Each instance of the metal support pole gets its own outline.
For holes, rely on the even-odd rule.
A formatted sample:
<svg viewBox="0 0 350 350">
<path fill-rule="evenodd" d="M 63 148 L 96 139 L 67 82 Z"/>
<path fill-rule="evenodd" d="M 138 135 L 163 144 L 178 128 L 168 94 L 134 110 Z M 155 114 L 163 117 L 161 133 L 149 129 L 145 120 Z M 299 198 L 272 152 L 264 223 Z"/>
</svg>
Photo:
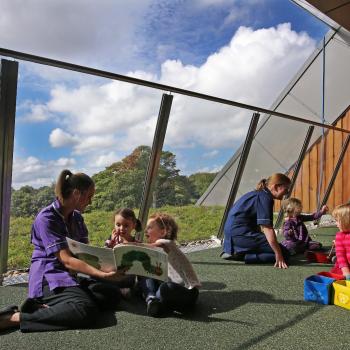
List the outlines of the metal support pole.
<svg viewBox="0 0 350 350">
<path fill-rule="evenodd" d="M 1 278 L 1 274 L 7 271 L 8 250 L 9 232 L 11 192 L 14 138 L 15 118 L 18 70 L 18 63 L 13 61 L 1 60 L 0 93 L 0 284 L 2 283 Z"/>
<path fill-rule="evenodd" d="M 319 181 L 317 195 L 317 203 L 318 207 L 321 207 L 320 203 L 321 201 L 321 191 L 323 184 L 323 178 L 325 162 L 325 130 L 323 127 L 322 129 L 321 148 L 320 153 L 320 157 L 321 161 L 320 162 Z M 321 119 L 322 123 L 325 123 L 325 76 L 326 78 L 325 71 L 325 62 L 326 64 L 325 57 L 325 47 L 326 49 L 325 42 L 325 36 L 323 39 L 322 61 L 322 96 L 321 115 Z"/>
<path fill-rule="evenodd" d="M 297 177 L 301 168 L 301 166 L 308 148 L 310 140 L 314 130 L 314 126 L 310 126 L 308 129 L 304 142 L 297 161 L 295 167 L 291 181 L 291 183 L 290 188 L 288 192 L 284 197 L 284 199 L 285 199 L 289 198 L 295 185 Z M 284 211 L 282 207 L 281 205 L 281 207 L 274 227 L 276 229 L 280 228 L 280 226 L 282 222 Z"/>
<path fill-rule="evenodd" d="M 234 179 L 224 213 L 219 230 L 217 236 L 220 239 L 223 235 L 224 225 L 227 219 L 228 213 L 234 202 L 237 194 L 240 183 L 244 170 L 249 153 L 254 137 L 260 115 L 259 113 L 254 113 L 251 120 L 243 148 L 240 157 L 237 169 L 235 175 Z"/>
<path fill-rule="evenodd" d="M 163 94 L 153 141 L 151 153 L 146 174 L 142 197 L 139 214 L 139 219 L 141 222 L 143 228 L 145 227 L 148 215 L 155 183 L 156 182 L 161 155 L 163 145 L 169 118 L 173 97 L 173 95 Z M 143 233 L 139 233 L 139 237 L 138 238 L 142 240 L 143 236 Z"/>
<path fill-rule="evenodd" d="M 346 153 L 350 140 L 350 135 L 348 135 L 344 143 L 340 154 L 336 165 L 333 173 L 326 190 L 318 209 L 319 210 L 321 209 L 323 205 L 325 205 L 328 200 L 329 196 L 334 184 L 337 175 L 342 164 L 343 159 Z"/>
</svg>

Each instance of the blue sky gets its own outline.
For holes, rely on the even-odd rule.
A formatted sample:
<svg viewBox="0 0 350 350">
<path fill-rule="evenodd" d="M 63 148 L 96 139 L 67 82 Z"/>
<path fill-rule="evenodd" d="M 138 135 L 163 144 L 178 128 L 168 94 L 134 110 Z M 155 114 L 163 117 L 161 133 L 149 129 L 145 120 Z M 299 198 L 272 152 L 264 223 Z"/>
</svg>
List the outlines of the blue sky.
<svg viewBox="0 0 350 350">
<path fill-rule="evenodd" d="M 315 48 L 329 28 L 289 0 L 130 0 L 126 1 L 64 0 L 23 2 L 19 0 L 1 0 L 2 14 L 0 18 L 0 47 L 44 56 L 162 83 L 268 108 Z M 76 171 L 84 171 L 91 175 L 120 160 L 140 144 L 151 145 L 162 92 L 132 85 L 88 76 L 20 61 L 20 75 L 18 87 L 13 184 L 15 188 L 28 184 L 37 187 L 51 183 L 63 167 Z M 251 112 L 175 95 L 164 148 L 177 154 L 177 164 L 184 175 L 200 171 L 219 171 L 243 140 L 249 123 Z"/>
</svg>

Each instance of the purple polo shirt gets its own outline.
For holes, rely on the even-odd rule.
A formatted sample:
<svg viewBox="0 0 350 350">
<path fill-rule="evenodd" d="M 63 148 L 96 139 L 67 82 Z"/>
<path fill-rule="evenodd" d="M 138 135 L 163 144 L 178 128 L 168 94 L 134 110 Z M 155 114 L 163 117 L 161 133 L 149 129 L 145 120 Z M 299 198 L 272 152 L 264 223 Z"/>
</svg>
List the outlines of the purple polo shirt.
<svg viewBox="0 0 350 350">
<path fill-rule="evenodd" d="M 83 243 L 88 243 L 88 232 L 82 216 L 78 211 L 73 211 L 67 223 L 60 211 L 62 204 L 57 200 L 50 205 L 39 212 L 32 226 L 31 237 L 31 242 L 34 246 L 29 275 L 29 291 L 28 296 L 31 298 L 37 298 L 43 296 L 43 292 L 42 294 L 44 279 L 48 284 L 51 291 L 58 287 L 66 287 L 78 285 L 75 276 L 70 275 L 68 271 L 55 255 L 59 251 L 68 247 L 65 237 L 69 237 Z"/>
</svg>

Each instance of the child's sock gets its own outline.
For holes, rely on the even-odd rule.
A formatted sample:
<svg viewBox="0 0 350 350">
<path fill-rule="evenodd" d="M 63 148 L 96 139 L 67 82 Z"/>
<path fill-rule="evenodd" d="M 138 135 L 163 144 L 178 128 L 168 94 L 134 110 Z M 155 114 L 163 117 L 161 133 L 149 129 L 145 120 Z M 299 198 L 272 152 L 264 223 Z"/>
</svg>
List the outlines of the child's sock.
<svg viewBox="0 0 350 350">
<path fill-rule="evenodd" d="M 152 298 L 148 300 L 147 305 L 147 315 L 151 316 L 152 317 L 157 317 L 161 316 L 163 307 L 162 308 L 162 304 L 159 299 L 155 298 Z"/>
</svg>

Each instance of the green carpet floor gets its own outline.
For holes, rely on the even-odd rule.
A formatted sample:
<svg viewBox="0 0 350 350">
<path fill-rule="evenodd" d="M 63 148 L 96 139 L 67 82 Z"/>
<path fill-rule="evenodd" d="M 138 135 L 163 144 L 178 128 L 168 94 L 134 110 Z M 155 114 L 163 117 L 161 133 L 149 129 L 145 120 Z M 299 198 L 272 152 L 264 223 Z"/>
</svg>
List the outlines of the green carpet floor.
<svg viewBox="0 0 350 350">
<path fill-rule="evenodd" d="M 197 308 L 193 315 L 184 318 L 179 315 L 158 319 L 145 316 L 145 306 L 138 301 L 128 302 L 123 301 L 114 317 L 110 317 L 97 321 L 97 329 L 25 334 L 15 331 L 0 334 L 0 349 L 7 349 L 139 349 L 297 349 L 350 349 L 349 325 L 350 321 L 350 311 L 333 305 L 325 306 L 303 301 L 303 278 L 321 271 L 328 271 L 332 266 L 325 264 L 307 263 L 303 257 L 296 258 L 288 270 L 281 270 L 265 265 L 245 265 L 244 263 L 224 261 L 219 258 L 220 249 L 211 249 L 189 254 L 190 258 L 203 283 Z M 26 295 L 26 286 L 0 287 L 0 306 L 12 303 L 20 303 Z M 316 238 L 329 245 L 336 229 L 327 229 Z"/>
</svg>

